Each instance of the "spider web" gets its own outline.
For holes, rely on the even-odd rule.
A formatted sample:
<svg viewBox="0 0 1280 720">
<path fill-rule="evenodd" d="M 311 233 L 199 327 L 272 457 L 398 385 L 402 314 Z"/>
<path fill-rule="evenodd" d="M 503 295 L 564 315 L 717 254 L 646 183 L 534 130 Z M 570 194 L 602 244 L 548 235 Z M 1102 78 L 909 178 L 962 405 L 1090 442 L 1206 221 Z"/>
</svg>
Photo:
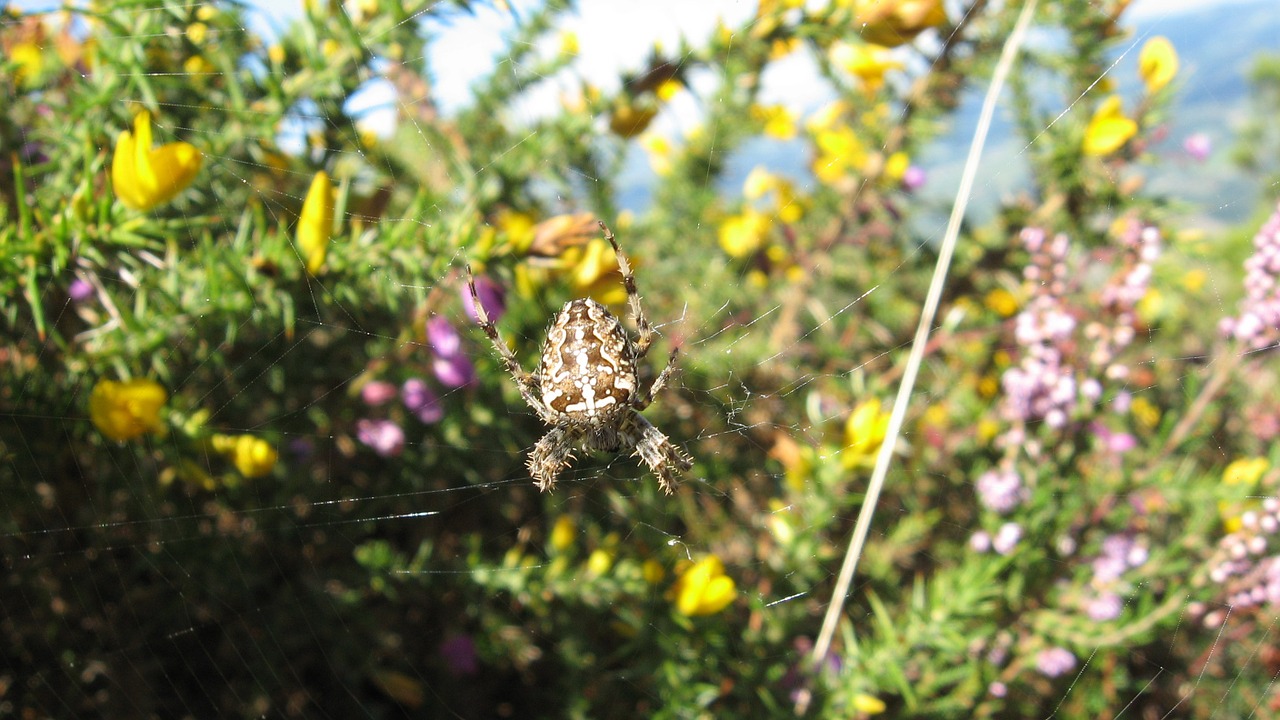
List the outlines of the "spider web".
<svg viewBox="0 0 1280 720">
<path fill-rule="evenodd" d="M 466 245 L 447 251 L 447 269 L 416 285 L 392 270 L 372 274 L 380 294 L 401 297 L 403 318 L 378 322 L 321 274 L 298 300 L 300 323 L 253 348 L 229 348 L 227 388 L 208 388 L 208 423 L 218 434 L 272 437 L 285 475 L 296 471 L 308 480 L 275 487 L 279 477 L 201 488 L 175 478 L 154 458 L 177 441 L 148 436 L 139 452 L 112 452 L 108 478 L 90 477 L 75 504 L 54 495 L 62 476 L 84 473 L 41 455 L 24 414 L 1 411 L 3 452 L 18 471 L 4 481 L 15 507 L 4 510 L 3 557 L 14 578 L 0 593 L 6 634 L 37 637 L 17 623 L 45 621 L 50 637 L 98 638 L 91 647 L 27 644 L 0 669 L 0 717 L 24 710 L 53 717 L 136 716 L 495 717 L 561 713 L 528 688 L 547 681 L 544 657 L 556 648 L 583 693 L 609 692 L 592 669 L 627 687 L 646 688 L 640 674 L 698 666 L 698 657 L 629 659 L 644 636 L 694 630 L 705 618 L 655 619 L 673 603 L 669 589 L 685 562 L 720 557 L 739 590 L 733 624 L 715 665 L 793 668 L 762 692 L 761 715 L 788 715 L 831 591 L 867 472 L 845 468 L 840 502 L 804 508 L 782 490 L 804 462 L 823 465 L 853 407 L 873 389 L 888 407 L 907 345 L 877 314 L 919 312 L 913 267 L 929 262 L 941 236 L 982 91 L 975 87 L 962 102 L 951 127 L 912 161 L 929 173 L 914 199 L 913 238 L 888 277 L 869 277 L 835 251 L 812 253 L 796 264 L 800 276 L 840 278 L 838 294 L 786 297 L 764 308 L 738 300 L 758 292 L 758 277 L 743 263 L 715 275 L 683 266 L 680 246 L 655 247 L 641 230 L 662 182 L 638 141 L 625 146 L 615 204 L 632 219 L 605 218 L 638 265 L 636 280 L 658 337 L 647 361 L 656 372 L 669 347 L 679 344 L 686 383 L 678 375 L 645 415 L 696 459 L 676 497 L 663 498 L 651 474 L 628 455 L 579 457 L 548 497 L 531 489 L 523 458 L 543 431 L 460 302 L 460 268 L 474 255 Z M 1274 621 L 1204 630 L 1206 614 L 1235 612 L 1231 605 L 1200 607 L 1190 586 L 1167 578 L 1188 568 L 1139 563 L 1135 551 L 1162 558 L 1159 528 L 1124 532 L 1125 611 L 1175 629 L 1155 643 L 1137 620 L 1104 633 L 1083 624 L 1048 634 L 1062 641 L 1019 647 L 1007 632 L 971 651 L 997 670 L 985 678 L 973 714 L 994 713 L 1011 691 L 1055 699 L 1056 708 L 1080 710 L 1081 687 L 1114 673 L 1115 651 L 1156 687 L 1170 674 L 1188 679 L 1172 696 L 1125 690 L 1088 711 L 1104 716 L 1179 716 L 1186 707 L 1265 711 L 1272 687 L 1254 684 L 1273 669 Z M 1259 189 L 1239 181 L 1223 157 L 1198 166 L 1179 150 L 1186 136 L 1204 131 L 1225 148 L 1244 105 L 1242 75 L 1259 46 L 1196 39 L 1210 21 L 1213 35 L 1225 38 L 1263 2 L 1220 4 L 1141 2 L 1124 17 L 1134 41 L 1122 44 L 1091 93 L 1132 81 L 1143 40 L 1167 34 L 1182 53 L 1177 104 L 1152 152 L 1165 160 L 1145 189 L 1180 201 L 1178 229 L 1209 234 L 1242 224 L 1257 213 Z M 918 543 L 926 517 L 961 544 L 1003 541 L 990 515 L 920 507 L 914 495 L 973 507 L 984 476 L 973 468 L 953 468 L 960 478 L 895 478 L 874 519 L 871 544 L 903 555 L 863 559 L 873 580 L 855 578 L 831 675 L 895 621 L 948 634 L 950 618 L 911 624 L 894 612 L 926 615 L 949 590 L 982 605 L 1026 589 L 1005 585 L 1001 553 L 988 550 L 988 587 L 945 587 L 903 578 L 920 596 L 904 605 L 884 605 L 882 579 L 900 565 L 921 573 L 957 559 Z M 531 129 L 508 153 L 537 140 L 538 122 L 584 79 L 613 92 L 621 71 L 643 67 L 655 42 L 668 49 L 751 21 L 756 8 L 730 2 L 584 6 L 563 20 L 581 46 L 571 70 L 523 86 L 504 120 Z M 473 420 L 424 424 L 404 417 L 404 449 L 385 459 L 359 440 L 354 421 L 381 413 L 360 391 L 391 366 L 415 362 L 427 379 L 435 348 L 415 314 L 429 300 L 460 335 L 479 380 L 453 390 L 430 379 L 444 413 Z M 506 40 L 537 8 L 518 5 L 407 20 L 423 24 L 439 113 L 447 117 L 470 104 L 474 84 L 508 64 Z M 1028 145 L 1004 113 L 989 142 L 970 218 L 979 226 L 1028 183 Z M 734 199 L 761 165 L 807 190 L 816 185 L 806 141 L 745 142 L 704 185 Z M 1163 365 L 1214 344 L 1181 342 L 1152 326 L 1133 365 L 1147 374 L 1109 389 L 1107 400 L 1198 393 L 1214 372 L 1161 375 Z M 296 364 L 299 352 L 346 373 L 302 411 L 249 423 L 235 417 L 249 396 L 287 391 L 275 370 Z M 428 149 L 439 142 L 390 83 L 375 82 L 347 108 L 385 141 L 404 142 L 406 125 Z M 801 51 L 770 67 L 760 97 L 809 117 L 835 96 L 815 78 L 816 58 Z M 1012 576 L 1066 583 L 1075 568 L 1112 559 L 1107 549 L 1064 536 Z M 655 119 L 650 134 L 681 139 L 698 129 L 715 84 L 696 72 Z M 1217 318 L 1235 315 L 1239 279 L 1190 254 L 1210 278 L 1196 301 Z M 323 154 L 308 138 L 327 118 L 314 107 L 280 129 L 285 152 Z M 287 189 L 254 186 L 265 212 L 284 225 L 306 185 L 290 176 Z M 299 17 L 300 9 L 262 5 L 248 9 L 245 29 L 270 38 Z M 261 166 L 207 153 L 203 173 L 227 185 L 252 184 Z M 44 408 L 71 439 L 83 437 L 89 386 L 72 403 Z M 566 297 L 519 303 L 509 288 L 506 328 L 552 312 Z M 947 398 L 947 371 L 924 372 L 913 405 L 925 409 Z M 345 395 L 351 409 L 332 434 L 313 432 L 314 409 Z M 645 557 L 660 558 L 665 574 L 641 607 L 632 602 Z M 325 338 L 367 337 L 369 357 L 324 357 Z M 927 425 L 909 423 L 902 454 L 947 446 Z M 949 344 L 966 341 L 964 311 L 945 304 L 938 329 Z M 843 358 L 831 350 L 858 332 L 877 334 L 878 351 Z M 506 336 L 527 369 L 533 367 L 542 335 L 524 332 Z M 378 217 L 356 207 L 341 221 L 431 226 L 430 217 Z M 1189 642 L 1205 648 L 1198 668 L 1174 666 L 1174 647 Z M 682 227 L 686 244 L 716 246 L 717 227 Z M 867 693 L 895 702 L 919 680 L 908 666 L 902 684 Z M 781 533 L 803 536 L 814 527 L 829 529 L 815 545 L 782 547 Z M 472 458 L 472 470 L 435 478 L 444 456 Z M 567 550 L 547 549 L 562 518 L 574 525 Z M 654 696 L 648 708 L 667 718 L 696 715 Z M 753 473 L 725 476 L 740 455 L 762 459 Z M 495 181 L 493 165 L 479 162 L 468 187 Z M 790 636 L 752 645 L 734 634 L 769 637 L 772 624 Z M 561 708 L 608 708 L 599 698 L 569 699 Z M 547 204 L 569 213 L 588 209 L 561 195 Z M 1142 504 L 1151 494 L 1120 492 L 1114 502 Z M 560 160 L 548 155 L 533 170 L 554 175 Z M 1055 108 L 1059 120 L 1081 106 L 1087 95 Z M 478 611 L 464 607 L 483 595 L 499 599 Z M 362 472 L 344 477 L 326 468 L 351 468 L 362 457 Z M 778 619 L 801 607 L 809 625 Z M 164 137 L 194 139 L 159 120 Z M 1075 636 L 1070 659 L 1051 654 Z M 750 496 L 773 487 L 778 503 Z M 194 464 L 218 468 L 215 451 Z M 146 97 L 124 97 L 120 105 L 149 104 Z M 1210 681 L 1222 698 L 1199 697 Z M 712 695 L 719 677 L 698 677 Z M 159 270 L 168 259 L 139 254 Z M 556 609 L 558 593 L 577 603 Z M 814 472 L 807 483 L 837 482 Z M 653 641 L 670 652 L 678 639 Z"/>
</svg>

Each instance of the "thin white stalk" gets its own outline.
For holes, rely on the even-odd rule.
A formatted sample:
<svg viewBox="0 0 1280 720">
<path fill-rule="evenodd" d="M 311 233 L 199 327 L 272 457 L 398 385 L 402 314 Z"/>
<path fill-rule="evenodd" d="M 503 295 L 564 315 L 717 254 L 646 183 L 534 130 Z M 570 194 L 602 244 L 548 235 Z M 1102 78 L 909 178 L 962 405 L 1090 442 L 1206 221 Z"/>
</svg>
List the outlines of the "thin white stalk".
<svg viewBox="0 0 1280 720">
<path fill-rule="evenodd" d="M 1037 1 L 1027 0 L 1004 47 L 987 92 L 932 278 L 888 425 L 885 439 L 879 451 L 868 489 L 818 637 L 812 651 L 811 661 L 814 668 L 820 667 L 830 648 L 856 570 L 894 452 L 934 321 L 957 241 L 960 226 L 970 197 L 997 100 L 1023 42 Z M 812 696 L 807 687 L 796 701 L 796 714 L 801 715 L 806 712 Z"/>
</svg>

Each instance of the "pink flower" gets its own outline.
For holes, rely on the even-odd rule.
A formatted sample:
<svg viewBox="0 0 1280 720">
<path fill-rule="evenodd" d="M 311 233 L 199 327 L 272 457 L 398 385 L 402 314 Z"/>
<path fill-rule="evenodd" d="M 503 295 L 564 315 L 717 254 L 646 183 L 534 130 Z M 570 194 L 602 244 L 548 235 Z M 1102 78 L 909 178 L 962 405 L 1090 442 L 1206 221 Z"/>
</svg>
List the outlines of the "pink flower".
<svg viewBox="0 0 1280 720">
<path fill-rule="evenodd" d="M 359 419 L 357 423 L 357 440 L 370 447 L 379 455 L 386 457 L 398 456 L 403 450 L 405 439 L 403 430 L 393 421 L 382 419 Z"/>
<path fill-rule="evenodd" d="M 432 368 L 437 378 L 441 383 L 450 388 L 458 388 L 472 384 L 475 380 L 475 372 L 473 364 L 465 357 L 459 355 L 451 357 L 436 357 L 432 363 Z"/>
<path fill-rule="evenodd" d="M 401 391 L 401 396 L 406 407 L 417 416 L 419 420 L 425 424 L 432 424 L 440 421 L 443 417 L 444 411 L 437 396 L 430 390 L 425 381 L 418 378 L 412 378 L 404 382 Z"/>
<path fill-rule="evenodd" d="M 448 357 L 453 357 L 461 353 L 461 336 L 447 319 L 438 315 L 434 315 L 426 321 L 426 334 L 428 343 L 437 356 Z"/>
<path fill-rule="evenodd" d="M 1190 135 L 1183 141 L 1183 150 L 1193 159 L 1199 162 L 1204 162 L 1212 152 L 1212 142 L 1209 136 L 1203 132 Z"/>
<path fill-rule="evenodd" d="M 361 391 L 362 399 L 366 405 L 373 406 L 377 406 L 385 404 L 395 398 L 397 394 L 397 389 L 393 384 L 383 381 L 372 381 L 365 384 Z"/>
<path fill-rule="evenodd" d="M 901 181 L 902 187 L 908 192 L 913 192 L 917 190 L 925 184 L 927 180 L 927 173 L 921 168 L 912 164 L 905 171 Z"/>
<path fill-rule="evenodd" d="M 1077 658 L 1069 651 L 1060 647 L 1053 647 L 1040 652 L 1036 658 L 1037 669 L 1046 676 L 1052 678 L 1058 677 L 1072 670 L 1077 665 Z"/>
<path fill-rule="evenodd" d="M 84 280 L 77 278 L 72 282 L 68 288 L 68 295 L 73 301 L 80 302 L 86 300 L 93 294 L 94 290 L 91 284 Z"/>
</svg>

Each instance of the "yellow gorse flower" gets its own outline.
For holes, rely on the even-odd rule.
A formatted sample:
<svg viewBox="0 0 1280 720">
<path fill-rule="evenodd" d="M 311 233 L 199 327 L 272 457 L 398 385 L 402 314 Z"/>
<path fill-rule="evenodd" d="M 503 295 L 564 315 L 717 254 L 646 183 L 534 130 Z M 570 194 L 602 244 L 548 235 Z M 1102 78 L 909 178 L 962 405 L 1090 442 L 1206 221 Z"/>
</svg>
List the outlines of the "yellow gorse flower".
<svg viewBox="0 0 1280 720">
<path fill-rule="evenodd" d="M 942 0 L 855 0 L 855 27 L 860 28 L 860 34 L 863 40 L 885 46 L 896 47 L 912 41 L 924 30 L 944 24 L 947 20 Z"/>
<path fill-rule="evenodd" d="M 324 265 L 331 236 L 334 214 L 332 183 L 326 172 L 320 170 L 313 180 L 303 204 L 296 231 L 296 239 L 298 250 L 305 264 L 307 272 L 315 276 Z"/>
<path fill-rule="evenodd" d="M 875 458 L 885 437 L 890 415 L 881 411 L 880 399 L 871 399 L 859 404 L 851 413 L 846 423 L 844 431 L 844 446 L 841 456 L 842 464 L 847 468 L 869 465 Z"/>
<path fill-rule="evenodd" d="M 156 432 L 162 429 L 159 414 L 167 399 L 167 394 L 163 387 L 154 381 L 143 379 L 136 379 L 123 382 L 100 380 L 92 390 L 89 403 L 90 421 L 108 438 L 120 442 L 136 438 L 147 432 Z"/>
<path fill-rule="evenodd" d="M 830 58 L 832 62 L 860 80 L 864 89 L 869 92 L 875 92 L 883 86 L 885 74 L 889 71 L 902 68 L 903 64 L 894 58 L 886 47 L 869 44 L 851 44 L 838 42 L 830 49 Z"/>
<path fill-rule="evenodd" d="M 191 184 L 202 165 L 202 155 L 193 145 L 183 142 L 169 143 L 153 149 L 150 112 L 144 110 L 135 117 L 133 132 L 123 131 L 117 142 L 112 164 L 112 182 L 116 195 L 126 206 L 136 210 L 146 211 L 169 201 Z"/>
<path fill-rule="evenodd" d="M 549 538 L 549 544 L 555 551 L 563 552 L 571 547 L 577 534 L 577 528 L 573 519 L 568 515 L 561 515 L 555 522 L 552 528 Z"/>
<path fill-rule="evenodd" d="M 1270 467 L 1270 463 L 1266 458 L 1255 457 L 1253 458 L 1241 458 L 1234 461 L 1225 468 L 1223 475 L 1223 483 L 1227 485 L 1242 485 L 1251 487 L 1256 485 Z"/>
<path fill-rule="evenodd" d="M 732 578 L 725 575 L 722 561 L 715 554 L 709 556 L 687 567 L 680 575 L 671 588 L 671 596 L 675 599 L 676 611 L 687 616 L 698 616 L 716 614 L 726 607 L 737 597 L 736 585 Z"/>
<path fill-rule="evenodd" d="M 720 246 L 730 257 L 741 258 L 753 255 L 763 246 L 766 236 L 772 225 L 772 219 L 763 213 L 749 208 L 742 213 L 730 216 L 721 223 L 718 233 Z"/>
<path fill-rule="evenodd" d="M 1123 114 L 1121 99 L 1118 95 L 1112 95 L 1106 99 L 1094 114 L 1086 130 L 1083 147 L 1084 154 L 1092 156 L 1106 156 L 1115 152 L 1125 145 L 1138 131 L 1137 123 Z"/>
<path fill-rule="evenodd" d="M 1171 42 L 1163 36 L 1157 36 L 1147 41 L 1142 48 L 1139 58 L 1139 73 L 1147 87 L 1148 93 L 1153 94 L 1164 88 L 1176 75 L 1179 63 L 1177 54 Z"/>
<path fill-rule="evenodd" d="M 278 460 L 278 453 L 271 444 L 255 436 L 246 434 L 231 436 L 218 434 L 209 439 L 213 450 L 229 459 L 244 478 L 255 478 L 265 476 L 271 472 Z"/>
</svg>

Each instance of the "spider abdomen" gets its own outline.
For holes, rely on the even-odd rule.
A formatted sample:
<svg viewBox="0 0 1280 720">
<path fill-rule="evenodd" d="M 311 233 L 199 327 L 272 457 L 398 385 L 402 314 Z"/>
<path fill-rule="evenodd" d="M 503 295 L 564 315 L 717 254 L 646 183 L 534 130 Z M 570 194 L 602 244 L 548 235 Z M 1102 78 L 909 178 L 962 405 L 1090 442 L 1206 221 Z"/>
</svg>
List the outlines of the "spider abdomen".
<svg viewBox="0 0 1280 720">
<path fill-rule="evenodd" d="M 638 385 L 634 358 L 635 351 L 620 321 L 601 304 L 591 299 L 576 299 L 567 303 L 557 315 L 548 331 L 540 367 L 542 400 L 549 408 L 571 422 L 578 420 L 585 423 L 615 415 L 629 407 Z"/>
</svg>

